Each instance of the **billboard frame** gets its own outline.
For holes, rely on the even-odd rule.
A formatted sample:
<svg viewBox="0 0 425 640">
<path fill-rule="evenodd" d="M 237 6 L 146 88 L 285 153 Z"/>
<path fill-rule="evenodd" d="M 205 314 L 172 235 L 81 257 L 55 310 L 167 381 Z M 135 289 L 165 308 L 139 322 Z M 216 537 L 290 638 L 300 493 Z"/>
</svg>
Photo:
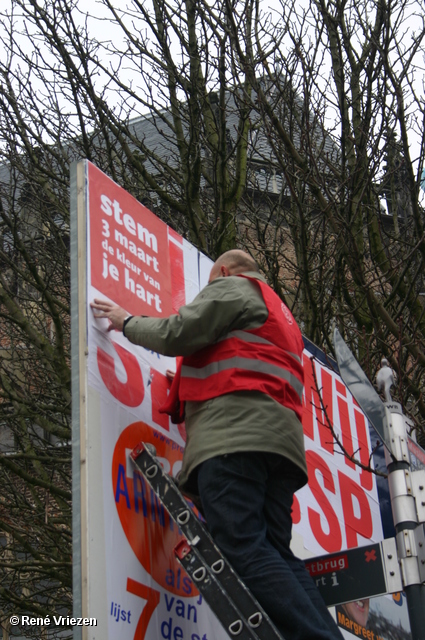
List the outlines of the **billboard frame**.
<svg viewBox="0 0 425 640">
<path fill-rule="evenodd" d="M 86 203 L 87 180 L 86 161 L 71 163 L 70 174 L 70 243 L 71 265 L 71 359 L 72 417 L 72 523 L 73 545 L 73 617 L 87 617 L 88 603 L 87 590 L 88 586 L 87 563 L 88 548 L 87 543 L 87 485 L 86 440 L 87 410 L 86 400 L 87 384 L 87 328 L 86 313 L 79 312 L 86 307 L 86 249 L 87 245 L 86 222 Z M 87 627 L 73 627 L 73 640 L 84 640 L 87 636 Z"/>
</svg>

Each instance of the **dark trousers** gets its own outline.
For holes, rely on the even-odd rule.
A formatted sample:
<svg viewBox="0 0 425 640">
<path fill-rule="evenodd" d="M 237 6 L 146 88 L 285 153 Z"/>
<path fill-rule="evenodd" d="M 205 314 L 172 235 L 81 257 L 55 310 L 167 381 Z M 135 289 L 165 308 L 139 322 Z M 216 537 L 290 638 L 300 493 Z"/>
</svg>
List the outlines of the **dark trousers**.
<svg viewBox="0 0 425 640">
<path fill-rule="evenodd" d="M 198 469 L 198 488 L 209 531 L 224 554 L 275 624 L 286 640 L 341 640 L 342 636 L 327 609 L 313 581 L 301 560 L 295 557 L 289 548 L 292 528 L 291 509 L 294 491 L 299 487 L 297 467 L 278 454 L 243 452 L 215 457 L 201 464 Z"/>
</svg>

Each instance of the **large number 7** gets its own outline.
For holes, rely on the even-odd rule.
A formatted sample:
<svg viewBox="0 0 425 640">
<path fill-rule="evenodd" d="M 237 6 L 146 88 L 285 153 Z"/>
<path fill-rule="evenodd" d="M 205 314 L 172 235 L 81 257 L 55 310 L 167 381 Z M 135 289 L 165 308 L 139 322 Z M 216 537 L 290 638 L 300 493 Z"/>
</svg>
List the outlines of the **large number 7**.
<svg viewBox="0 0 425 640">
<path fill-rule="evenodd" d="M 140 617 L 135 631 L 134 640 L 144 640 L 146 631 L 152 615 L 160 600 L 160 592 L 138 582 L 128 577 L 127 582 L 127 591 L 137 596 L 147 600 Z"/>
</svg>

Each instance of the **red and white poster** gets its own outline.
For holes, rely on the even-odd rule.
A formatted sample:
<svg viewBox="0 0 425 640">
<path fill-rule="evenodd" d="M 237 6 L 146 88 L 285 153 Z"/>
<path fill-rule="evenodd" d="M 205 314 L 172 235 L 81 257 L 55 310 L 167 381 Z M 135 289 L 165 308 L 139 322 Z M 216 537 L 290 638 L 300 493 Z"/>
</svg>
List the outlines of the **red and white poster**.
<svg viewBox="0 0 425 640">
<path fill-rule="evenodd" d="M 87 637 L 103 640 L 225 640 L 227 635 L 174 557 L 173 550 L 179 539 L 179 530 L 130 462 L 129 453 L 141 440 L 154 444 L 165 470 L 173 475 L 179 472 L 185 443 L 184 425 L 174 425 L 158 409 L 167 397 L 169 385 L 164 372 L 175 367 L 174 360 L 130 344 L 120 332 L 107 332 L 108 321 L 95 319 L 88 305 L 95 297 L 111 299 L 133 315 L 167 316 L 192 299 L 207 282 L 211 262 L 94 166 L 84 160 L 87 266 L 85 308 L 78 311 L 86 314 L 86 392 L 85 447 L 80 458 L 86 484 L 80 486 L 86 511 L 83 521 L 87 523 L 83 547 L 83 562 L 87 561 L 85 598 L 88 615 L 98 618 L 98 626 L 89 628 Z M 327 415 L 347 453 L 356 453 L 363 463 L 369 464 L 370 442 L 365 418 L 338 376 L 305 351 L 306 382 L 304 427 L 310 482 L 297 495 L 294 505 L 294 551 L 304 558 L 382 540 L 382 532 L 375 477 L 348 460 L 334 444 L 318 394 L 320 388 Z"/>
<path fill-rule="evenodd" d="M 365 466 L 369 467 L 370 446 L 367 422 L 361 410 L 337 374 L 305 351 L 304 356 L 305 387 L 303 421 L 309 478 L 309 485 L 297 493 L 294 509 L 294 531 L 302 537 L 304 547 L 314 556 L 368 544 L 382 539 L 382 530 L 379 503 L 373 474 L 363 469 L 348 458 L 353 455 Z M 336 444 L 329 425 L 332 426 L 341 445 Z"/>
</svg>

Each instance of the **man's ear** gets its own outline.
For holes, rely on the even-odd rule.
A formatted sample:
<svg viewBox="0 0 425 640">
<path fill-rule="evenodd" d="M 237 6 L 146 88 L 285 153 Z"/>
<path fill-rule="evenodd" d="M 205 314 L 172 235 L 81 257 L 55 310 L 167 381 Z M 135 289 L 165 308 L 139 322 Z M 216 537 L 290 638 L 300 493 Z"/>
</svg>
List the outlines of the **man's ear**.
<svg viewBox="0 0 425 640">
<path fill-rule="evenodd" d="M 229 268 L 227 266 L 223 265 L 222 265 L 220 269 L 221 275 L 223 277 L 228 277 L 230 274 Z"/>
</svg>

